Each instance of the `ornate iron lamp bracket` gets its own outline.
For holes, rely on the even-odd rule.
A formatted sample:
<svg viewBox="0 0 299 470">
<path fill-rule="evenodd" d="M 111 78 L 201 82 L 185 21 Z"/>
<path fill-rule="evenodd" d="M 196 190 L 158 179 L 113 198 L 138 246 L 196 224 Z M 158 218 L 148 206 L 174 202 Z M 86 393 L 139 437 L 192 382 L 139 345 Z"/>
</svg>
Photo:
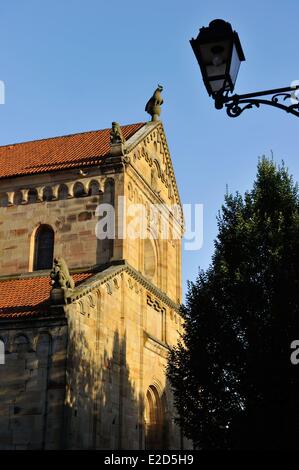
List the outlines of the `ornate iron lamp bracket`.
<svg viewBox="0 0 299 470">
<path fill-rule="evenodd" d="M 238 117 L 244 110 L 253 108 L 254 106 L 258 108 L 262 105 L 272 106 L 283 110 L 298 117 L 299 117 L 299 99 L 294 94 L 295 90 L 299 90 L 299 84 L 298 86 L 269 90 L 253 93 L 241 95 L 235 94 L 229 97 L 227 92 L 224 96 L 222 93 L 218 93 L 214 96 L 215 102 L 215 107 L 218 109 L 222 109 L 225 105 L 228 116 L 233 117 Z M 298 102 L 290 105 L 282 103 L 291 98 L 297 99 Z M 264 99 L 261 97 L 271 95 L 273 96 L 269 99 Z"/>
</svg>

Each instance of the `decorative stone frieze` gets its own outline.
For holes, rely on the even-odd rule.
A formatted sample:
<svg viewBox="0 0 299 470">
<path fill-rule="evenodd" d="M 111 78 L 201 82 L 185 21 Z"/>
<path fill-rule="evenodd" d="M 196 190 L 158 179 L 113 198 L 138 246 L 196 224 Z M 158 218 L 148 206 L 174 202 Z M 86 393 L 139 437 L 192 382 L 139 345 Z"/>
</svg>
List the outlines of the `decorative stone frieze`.
<svg viewBox="0 0 299 470">
<path fill-rule="evenodd" d="M 69 198 L 80 197 L 103 194 L 105 190 L 106 182 L 112 177 L 98 177 L 94 176 L 89 178 L 79 179 L 74 181 L 57 184 L 47 184 L 43 186 L 34 186 L 30 185 L 30 187 L 18 188 L 12 191 L 0 191 L 1 196 L 0 205 L 2 207 L 14 205 L 36 203 L 47 201 L 49 202 Z M 76 195 L 76 189 L 80 184 L 84 188 L 81 194 L 79 190 Z M 67 190 L 66 198 L 65 195 L 65 190 Z"/>
</svg>

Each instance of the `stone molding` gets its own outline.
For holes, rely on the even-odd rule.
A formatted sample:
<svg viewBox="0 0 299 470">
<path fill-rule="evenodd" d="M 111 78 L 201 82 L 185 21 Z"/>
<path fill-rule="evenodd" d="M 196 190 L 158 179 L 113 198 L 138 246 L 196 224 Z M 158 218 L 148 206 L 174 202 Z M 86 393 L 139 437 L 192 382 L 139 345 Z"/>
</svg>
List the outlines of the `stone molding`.
<svg viewBox="0 0 299 470">
<path fill-rule="evenodd" d="M 173 186 L 177 205 L 178 204 L 182 206 L 179 194 L 173 167 L 168 145 L 166 138 L 164 129 L 163 125 L 161 121 L 155 122 L 149 122 L 133 135 L 127 142 L 127 153 L 132 152 L 139 144 L 143 143 L 144 148 L 150 140 L 149 139 L 153 140 L 152 132 L 155 130 L 157 131 L 157 141 L 162 144 L 163 149 L 165 154 L 167 165 L 169 172 L 169 176 Z M 144 153 L 143 157 L 145 158 L 146 154 Z"/>
<path fill-rule="evenodd" d="M 85 281 L 77 287 L 74 290 L 68 299 L 68 303 L 71 303 L 79 299 L 101 285 L 110 285 L 109 290 L 112 294 L 114 288 L 110 282 L 116 276 L 124 272 L 128 274 L 136 281 L 148 291 L 150 292 L 158 298 L 169 307 L 179 313 L 179 305 L 172 301 L 169 297 L 146 278 L 138 271 L 129 264 L 125 260 L 121 260 L 112 264 L 101 272 L 95 273 L 95 276 Z"/>
<path fill-rule="evenodd" d="M 108 176 L 91 176 L 87 178 L 81 178 L 71 181 L 61 181 L 53 184 L 51 183 L 40 185 L 29 185 L 25 188 L 19 187 L 12 191 L 0 191 L 2 200 L 0 202 L 0 206 L 5 207 L 13 205 L 23 205 L 32 203 L 49 202 L 60 200 L 67 200 L 73 198 L 88 196 L 95 196 L 104 194 L 106 183 L 115 177 L 106 175 Z M 76 188 L 80 187 L 83 191 L 80 195 L 76 195 Z M 66 197 L 61 197 L 60 192 L 63 189 L 67 191 Z M 92 192 L 94 184 L 97 189 L 95 193 Z"/>
<path fill-rule="evenodd" d="M 165 343 L 152 336 L 146 332 L 144 332 L 144 347 L 153 352 L 161 356 L 166 359 L 168 358 L 169 350 L 170 350 L 169 346 Z"/>
<path fill-rule="evenodd" d="M 149 293 L 147 295 L 147 305 L 148 305 L 154 309 L 156 311 L 165 315 L 166 311 L 165 307 L 161 306 L 159 301 L 157 299 L 153 299 Z"/>
</svg>

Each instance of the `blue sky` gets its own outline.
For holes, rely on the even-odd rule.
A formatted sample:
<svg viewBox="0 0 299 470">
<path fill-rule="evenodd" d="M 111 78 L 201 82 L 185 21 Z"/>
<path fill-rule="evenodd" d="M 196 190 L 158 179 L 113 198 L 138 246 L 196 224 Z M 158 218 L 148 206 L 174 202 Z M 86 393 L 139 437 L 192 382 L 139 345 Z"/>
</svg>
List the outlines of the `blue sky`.
<svg viewBox="0 0 299 470">
<path fill-rule="evenodd" d="M 183 203 L 204 203 L 204 244 L 200 251 L 183 253 L 183 282 L 194 279 L 199 267 L 206 268 L 210 263 L 214 239 L 217 233 L 216 216 L 222 203 L 227 184 L 230 191 L 244 191 L 251 187 L 256 170 L 258 156 L 274 154 L 274 158 L 278 163 L 283 159 L 296 180 L 299 180 L 298 130 L 299 119 L 272 108 L 246 111 L 240 118 L 230 119 L 223 111 L 216 111 L 203 86 L 199 69 L 188 40 L 196 36 L 200 27 L 219 17 L 230 21 L 239 34 L 246 59 L 242 64 L 235 91 L 241 93 L 286 86 L 294 80 L 299 80 L 298 41 L 299 0 L 272 1 L 268 0 L 237 1 L 165 0 L 146 2 L 132 0 L 107 2 L 102 0 L 53 0 L 49 1 L 27 0 L 2 0 L 0 7 L 0 79 L 6 83 L 6 104 L 0 107 L 0 145 L 21 141 L 108 127 L 114 119 L 122 124 L 148 120 L 143 108 L 158 82 L 164 85 L 164 102 L 162 116 Z"/>
</svg>

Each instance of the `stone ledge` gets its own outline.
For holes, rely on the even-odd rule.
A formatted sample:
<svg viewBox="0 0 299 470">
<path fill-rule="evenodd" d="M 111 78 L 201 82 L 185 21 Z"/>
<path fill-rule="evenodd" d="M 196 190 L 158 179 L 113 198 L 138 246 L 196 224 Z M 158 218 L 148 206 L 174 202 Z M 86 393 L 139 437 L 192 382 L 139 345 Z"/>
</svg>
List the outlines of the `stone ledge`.
<svg viewBox="0 0 299 470">
<path fill-rule="evenodd" d="M 149 350 L 161 356 L 166 359 L 168 358 L 169 350 L 169 346 L 165 343 L 145 332 L 144 333 L 144 347 Z"/>
</svg>

